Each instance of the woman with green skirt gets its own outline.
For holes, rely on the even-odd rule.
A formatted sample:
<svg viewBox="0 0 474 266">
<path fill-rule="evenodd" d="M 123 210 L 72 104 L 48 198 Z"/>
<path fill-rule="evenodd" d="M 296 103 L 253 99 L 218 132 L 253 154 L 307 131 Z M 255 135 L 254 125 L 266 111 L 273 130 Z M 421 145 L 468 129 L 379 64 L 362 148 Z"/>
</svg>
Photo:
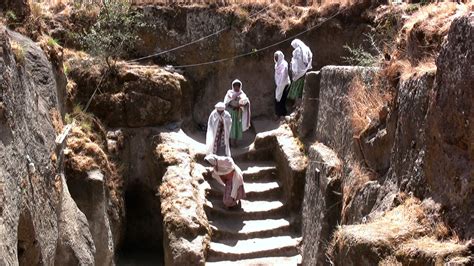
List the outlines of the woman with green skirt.
<svg viewBox="0 0 474 266">
<path fill-rule="evenodd" d="M 248 98 L 242 89 L 242 82 L 237 79 L 232 82 L 232 87 L 227 93 L 224 100 L 227 110 L 230 114 L 232 118 L 232 124 L 230 133 L 231 145 L 237 146 L 237 140 L 241 140 L 244 132 L 250 128 L 250 102 Z"/>
<path fill-rule="evenodd" d="M 292 56 L 291 62 L 292 80 L 289 91 L 288 95 L 288 99 L 294 100 L 301 99 L 303 92 L 305 75 L 308 70 L 312 68 L 312 53 L 309 47 L 304 44 L 300 39 L 294 39 L 291 44 L 294 49 Z"/>
</svg>

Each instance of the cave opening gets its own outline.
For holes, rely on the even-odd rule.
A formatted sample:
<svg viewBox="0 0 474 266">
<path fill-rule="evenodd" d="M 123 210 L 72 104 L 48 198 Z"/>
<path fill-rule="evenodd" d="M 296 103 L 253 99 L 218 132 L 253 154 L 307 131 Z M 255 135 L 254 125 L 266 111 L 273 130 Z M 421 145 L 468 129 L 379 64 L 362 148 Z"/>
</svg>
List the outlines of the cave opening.
<svg viewBox="0 0 474 266">
<path fill-rule="evenodd" d="M 118 252 L 118 256 L 117 265 L 164 265 L 163 234 L 163 220 L 161 215 L 160 202 L 159 198 L 156 194 L 153 189 L 139 182 L 135 182 L 128 186 L 125 192 L 126 222 L 124 240 L 121 247 Z"/>
</svg>

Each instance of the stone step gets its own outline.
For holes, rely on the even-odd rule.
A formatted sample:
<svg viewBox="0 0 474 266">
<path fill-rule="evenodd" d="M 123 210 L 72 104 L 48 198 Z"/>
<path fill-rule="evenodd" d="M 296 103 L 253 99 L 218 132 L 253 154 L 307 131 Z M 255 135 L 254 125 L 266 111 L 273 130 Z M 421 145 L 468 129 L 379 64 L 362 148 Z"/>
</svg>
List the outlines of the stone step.
<svg viewBox="0 0 474 266">
<path fill-rule="evenodd" d="M 222 199 L 214 199 L 210 198 L 206 203 L 204 207 L 209 216 L 212 220 L 216 220 L 216 217 L 241 217 L 241 219 L 256 220 L 264 218 L 278 218 L 282 217 L 285 211 L 286 207 L 283 202 L 278 200 L 272 201 L 255 201 L 241 200 L 242 209 L 233 209 L 227 210 L 224 206 Z"/>
<path fill-rule="evenodd" d="M 232 151 L 232 158 L 236 161 L 249 161 L 247 162 L 254 161 L 252 162 L 264 161 L 273 160 L 273 150 L 271 147 L 267 148 L 255 149 L 253 143 L 250 147 L 240 150 L 236 151 Z"/>
<path fill-rule="evenodd" d="M 264 266 L 262 265 L 269 266 L 295 266 L 301 264 L 302 259 L 301 255 L 297 255 L 291 256 L 268 257 L 240 260 L 236 261 L 232 261 L 226 260 L 227 261 L 207 262 L 206 265 L 209 266 Z"/>
<path fill-rule="evenodd" d="M 298 254 L 297 246 L 302 238 L 296 238 L 289 235 L 281 236 L 265 238 L 255 238 L 244 240 L 227 240 L 220 242 L 210 242 L 208 261 L 237 260 L 259 258 L 259 257 L 280 256 L 293 256 Z"/>
<path fill-rule="evenodd" d="M 276 165 L 272 162 L 264 162 L 266 161 L 258 163 L 245 163 L 237 162 L 237 165 L 242 169 L 244 181 L 252 182 L 252 181 L 256 182 L 260 181 L 265 182 L 269 180 L 277 180 L 277 170 Z"/>
<path fill-rule="evenodd" d="M 246 194 L 246 199 L 251 200 L 278 199 L 282 192 L 282 189 L 278 182 L 274 181 L 273 182 L 261 183 L 249 183 L 245 182 L 244 187 Z M 224 188 L 225 187 L 220 184 L 214 179 L 208 180 L 210 188 L 206 189 L 208 198 L 223 198 Z"/>
<path fill-rule="evenodd" d="M 260 238 L 286 234 L 290 233 L 290 221 L 284 218 L 276 219 L 249 220 L 245 220 L 233 218 L 227 219 L 224 218 L 211 221 L 211 227 L 213 231 L 212 236 L 213 240 L 232 239 L 237 239 L 241 240 L 253 238 Z"/>
</svg>

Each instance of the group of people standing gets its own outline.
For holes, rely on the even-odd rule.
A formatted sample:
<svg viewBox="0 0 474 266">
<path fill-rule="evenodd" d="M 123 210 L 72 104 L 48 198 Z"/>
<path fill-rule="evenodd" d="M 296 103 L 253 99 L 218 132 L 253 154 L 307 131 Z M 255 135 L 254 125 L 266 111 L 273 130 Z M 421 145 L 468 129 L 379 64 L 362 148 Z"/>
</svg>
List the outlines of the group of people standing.
<svg viewBox="0 0 474 266">
<path fill-rule="evenodd" d="M 232 88 L 227 91 L 223 101 L 216 104 L 214 109 L 209 116 L 206 137 L 206 155 L 205 159 L 212 167 L 212 176 L 221 184 L 225 187 L 223 199 L 225 208 L 233 208 L 241 205 L 240 199 L 245 198 L 245 191 L 243 185 L 243 175 L 241 170 L 235 163 L 231 157 L 231 145 L 237 146 L 237 141 L 242 139 L 243 133 L 250 128 L 251 113 L 250 108 L 250 100 L 242 89 L 242 82 L 237 79 L 232 82 Z M 274 52 L 275 70 L 275 81 L 276 85 L 275 94 L 275 111 L 276 117 L 280 119 L 287 115 L 286 104 L 288 98 L 295 102 L 302 98 L 304 83 L 304 78 L 307 71 L 312 68 L 312 51 L 300 39 L 294 39 L 291 44 L 294 49 L 292 54 L 291 65 L 291 80 L 289 75 L 288 62 L 284 59 L 284 54 L 280 51 Z"/>
<path fill-rule="evenodd" d="M 274 54 L 275 68 L 275 81 L 276 85 L 275 96 L 275 111 L 276 117 L 280 119 L 287 115 L 286 105 L 287 99 L 296 102 L 302 98 L 305 76 L 306 72 L 312 68 L 312 57 L 313 55 L 309 47 L 300 40 L 298 39 L 294 39 L 291 44 L 294 49 L 292 53 L 291 66 L 291 72 L 292 76 L 290 80 L 288 65 L 288 62 L 285 60 L 283 52 L 277 50 Z"/>
</svg>

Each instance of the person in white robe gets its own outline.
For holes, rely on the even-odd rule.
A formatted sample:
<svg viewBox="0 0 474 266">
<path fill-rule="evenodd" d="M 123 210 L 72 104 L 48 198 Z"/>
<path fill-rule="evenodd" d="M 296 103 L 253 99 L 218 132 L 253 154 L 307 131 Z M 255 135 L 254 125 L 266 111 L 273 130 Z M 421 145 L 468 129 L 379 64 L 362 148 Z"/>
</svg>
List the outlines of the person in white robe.
<svg viewBox="0 0 474 266">
<path fill-rule="evenodd" d="M 212 111 L 209 117 L 208 122 L 206 137 L 206 154 L 215 154 L 220 155 L 231 156 L 230 144 L 229 142 L 230 132 L 232 124 L 232 120 L 231 116 L 229 112 L 225 111 L 225 104 L 222 102 L 220 102 L 215 105 L 215 110 Z"/>
<path fill-rule="evenodd" d="M 312 68 L 312 59 L 313 55 L 309 47 L 300 40 L 298 39 L 294 39 L 291 44 L 294 49 L 292 54 L 291 65 L 292 78 L 292 82 L 288 96 L 288 98 L 294 100 L 301 99 L 303 91 L 304 85 L 304 80 L 306 72 Z"/>
<path fill-rule="evenodd" d="M 226 208 L 241 207 L 241 199 L 245 198 L 244 182 L 243 178 L 243 174 L 240 168 L 236 165 L 231 157 L 227 157 L 219 156 L 212 154 L 211 155 L 207 155 L 204 159 L 213 167 L 212 172 L 212 176 L 219 183 L 225 187 L 223 195 L 223 203 Z"/>
<path fill-rule="evenodd" d="M 232 125 L 230 133 L 230 139 L 234 141 L 233 145 L 237 145 L 237 140 L 241 140 L 244 132 L 250 128 L 251 116 L 250 106 L 250 102 L 246 94 L 242 89 L 242 82 L 237 79 L 232 82 L 232 88 L 227 91 L 224 101 L 226 107 L 232 118 Z"/>
<path fill-rule="evenodd" d="M 277 119 L 281 119 L 283 117 L 287 115 L 286 104 L 286 100 L 288 93 L 289 89 L 290 79 L 288 71 L 288 62 L 284 59 L 284 55 L 281 51 L 277 51 L 274 53 L 275 71 L 275 82 L 276 86 L 275 93 L 275 112 Z"/>
</svg>

